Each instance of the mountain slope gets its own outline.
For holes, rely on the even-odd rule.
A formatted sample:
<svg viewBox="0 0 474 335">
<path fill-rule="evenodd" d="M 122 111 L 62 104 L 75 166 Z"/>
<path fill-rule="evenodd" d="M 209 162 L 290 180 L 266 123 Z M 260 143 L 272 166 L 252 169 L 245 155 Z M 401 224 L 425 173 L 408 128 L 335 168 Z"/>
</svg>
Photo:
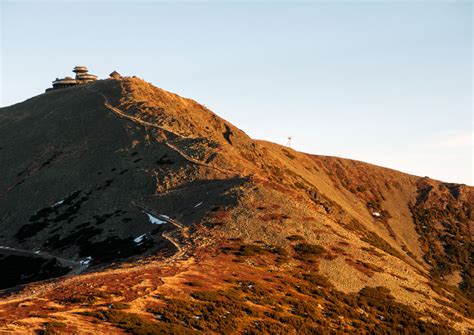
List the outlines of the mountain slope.
<svg viewBox="0 0 474 335">
<path fill-rule="evenodd" d="M 268 142 L 255 140 L 193 100 L 182 98 L 133 77 L 120 80 L 107 80 L 51 92 L 3 109 L 0 113 L 0 206 L 0 245 L 60 262 L 62 271 L 44 269 L 43 279 L 70 271 L 68 277 L 26 287 L 18 293 L 6 295 L 0 306 L 3 331 L 20 332 L 29 329 L 94 329 L 94 317 L 105 321 L 99 326 L 108 332 L 157 333 L 197 332 L 310 333 L 337 330 L 368 332 L 384 329 L 411 333 L 427 331 L 447 332 L 472 330 L 472 240 L 474 191 L 472 187 L 439 182 L 356 161 L 305 154 Z M 17 266 L 17 285 L 36 280 L 25 266 Z M 0 266 L 12 261 L 12 249 L 3 249 Z M 62 325 L 54 324 L 54 317 L 65 320 Z M 11 281 L 1 283 L 5 289 L 11 285 Z M 51 313 L 41 314 L 52 305 Z"/>
</svg>

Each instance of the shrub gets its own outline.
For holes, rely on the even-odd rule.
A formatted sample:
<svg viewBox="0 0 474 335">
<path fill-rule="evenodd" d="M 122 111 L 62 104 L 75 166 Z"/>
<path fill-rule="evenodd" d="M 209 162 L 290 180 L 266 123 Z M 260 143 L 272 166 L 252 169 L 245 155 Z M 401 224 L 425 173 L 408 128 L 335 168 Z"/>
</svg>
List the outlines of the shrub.
<svg viewBox="0 0 474 335">
<path fill-rule="evenodd" d="M 96 297 L 92 295 L 75 295 L 64 300 L 67 302 L 69 302 L 75 304 L 92 304 L 96 301 Z"/>
<path fill-rule="evenodd" d="M 287 250 L 282 247 L 271 247 L 269 251 L 274 254 L 279 256 L 284 257 L 288 255 L 288 254 Z"/>
<path fill-rule="evenodd" d="M 298 254 L 303 256 L 312 255 L 320 255 L 324 253 L 326 251 L 325 248 L 319 245 L 312 244 L 306 243 L 300 243 L 295 246 L 294 249 Z"/>
<path fill-rule="evenodd" d="M 300 241 L 304 240 L 303 236 L 299 235 L 294 234 L 296 235 L 291 235 L 285 238 L 292 242 L 295 241 Z"/>
<path fill-rule="evenodd" d="M 108 311 L 98 311 L 94 316 L 99 319 L 107 321 L 131 334 L 138 335 L 170 334 L 199 334 L 192 329 L 188 329 L 178 324 L 169 325 L 165 323 L 152 321 L 142 316 L 132 313 L 126 313 L 121 311 L 112 310 Z"/>
<path fill-rule="evenodd" d="M 43 325 L 47 328 L 63 328 L 67 327 L 66 323 L 58 321 L 56 321 L 52 320 L 54 321 L 45 322 Z"/>
<path fill-rule="evenodd" d="M 285 155 L 286 156 L 290 159 L 293 160 L 295 157 L 296 156 L 292 154 L 288 151 L 284 149 L 282 149 L 282 150 Z"/>
<path fill-rule="evenodd" d="M 183 283 L 188 286 L 195 287 L 201 287 L 202 285 L 202 283 L 193 281 L 190 281 Z"/>
<path fill-rule="evenodd" d="M 365 236 L 360 239 L 363 241 L 370 244 L 379 249 L 384 251 L 393 256 L 398 258 L 403 259 L 403 258 L 400 253 L 382 238 L 373 232 L 366 232 Z"/>
<path fill-rule="evenodd" d="M 252 256 L 263 253 L 264 252 L 264 248 L 263 250 L 260 246 L 254 245 L 241 245 L 237 253 L 237 255 L 242 256 Z"/>
<path fill-rule="evenodd" d="M 331 285 L 328 281 L 327 278 L 321 275 L 310 273 L 304 273 L 302 274 L 297 274 L 295 277 L 302 279 L 313 285 L 318 286 L 327 287 L 331 287 Z"/>
<path fill-rule="evenodd" d="M 130 307 L 130 305 L 126 303 L 118 302 L 114 302 L 116 303 L 109 304 L 108 307 L 112 309 L 120 310 L 129 309 Z"/>
</svg>

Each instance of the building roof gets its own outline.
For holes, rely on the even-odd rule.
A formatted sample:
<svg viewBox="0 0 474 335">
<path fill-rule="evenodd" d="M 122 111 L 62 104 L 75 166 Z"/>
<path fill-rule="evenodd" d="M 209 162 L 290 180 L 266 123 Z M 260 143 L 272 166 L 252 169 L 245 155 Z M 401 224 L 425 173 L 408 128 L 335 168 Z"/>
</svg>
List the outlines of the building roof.
<svg viewBox="0 0 474 335">
<path fill-rule="evenodd" d="M 114 70 L 113 72 L 108 75 L 111 77 L 117 79 L 121 78 L 121 76 L 118 72 Z"/>
<path fill-rule="evenodd" d="M 53 87 L 54 85 L 63 84 L 77 84 L 77 81 L 74 79 L 70 77 L 66 77 L 61 79 L 55 79 L 57 80 L 53 81 Z"/>
<path fill-rule="evenodd" d="M 85 66 L 75 66 L 73 70 L 76 74 L 76 78 L 75 79 L 71 77 L 68 76 L 60 79 L 56 77 L 56 80 L 52 82 L 53 86 L 53 88 L 59 88 L 63 86 L 72 86 L 86 83 L 97 80 L 97 76 L 93 74 L 88 73 L 88 68 Z"/>
<path fill-rule="evenodd" d="M 76 66 L 75 68 L 74 66 L 73 72 L 88 72 L 88 68 L 85 66 Z"/>
</svg>

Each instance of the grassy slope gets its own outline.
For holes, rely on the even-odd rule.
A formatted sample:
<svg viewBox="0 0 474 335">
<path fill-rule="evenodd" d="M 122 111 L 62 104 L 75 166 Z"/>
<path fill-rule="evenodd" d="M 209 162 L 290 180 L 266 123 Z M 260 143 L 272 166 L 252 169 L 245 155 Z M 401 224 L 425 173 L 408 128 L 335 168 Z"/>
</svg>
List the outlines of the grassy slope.
<svg viewBox="0 0 474 335">
<path fill-rule="evenodd" d="M 148 319 L 164 304 L 185 309 L 180 314 L 201 313 L 202 304 L 216 303 L 208 299 L 222 299 L 232 305 L 241 321 L 230 326 L 240 330 L 253 328 L 257 319 L 265 324 L 255 331 L 265 332 L 266 327 L 279 327 L 289 332 L 300 322 L 309 321 L 305 327 L 319 327 L 352 330 L 350 321 L 364 323 L 369 327 L 391 326 L 379 318 L 376 310 L 370 311 L 367 320 L 354 312 L 361 297 L 359 291 L 365 287 L 387 287 L 397 302 L 411 307 L 394 306 L 389 314 L 397 315 L 403 309 L 410 318 L 418 319 L 417 313 L 440 313 L 460 330 L 472 323 L 467 316 L 468 304 L 455 287 L 446 286 L 434 270 L 438 264 L 424 262 L 427 240 L 440 238 L 446 229 L 441 228 L 420 240 L 420 222 L 415 223 L 412 217 L 413 205 L 419 211 L 434 202 L 420 201 L 421 178 L 360 162 L 338 158 L 308 155 L 264 141 L 255 141 L 199 104 L 154 87 L 136 78 L 130 78 L 122 82 L 121 96 L 101 90 L 125 116 L 115 115 L 122 119 L 132 118 L 143 129 L 146 146 L 153 146 L 155 142 L 171 145 L 175 155 L 184 159 L 177 169 L 158 168 L 163 178 L 156 180 L 156 199 L 150 201 L 149 206 L 160 206 L 168 202 L 167 209 L 174 209 L 175 218 L 192 226 L 195 248 L 186 261 L 174 261 L 179 273 L 155 273 L 156 267 L 144 266 L 77 277 L 53 290 L 47 289 L 40 296 L 59 304 L 58 310 L 48 314 L 64 317 L 69 328 L 79 328 L 90 323 L 92 319 L 72 313 L 77 308 L 88 310 L 91 316 L 107 320 L 118 325 L 117 318 L 127 316 L 116 314 L 94 314 L 108 301 L 118 300 L 128 302 L 132 311 Z M 235 282 L 223 280 L 246 279 L 256 281 L 255 273 L 273 273 L 267 282 L 259 281 L 259 285 L 281 292 L 294 292 L 296 296 L 286 301 L 279 298 L 262 303 L 264 307 L 242 305 L 241 295 L 255 292 L 234 292 L 238 297 L 230 298 L 221 292 L 216 298 L 189 296 L 195 291 L 210 290 L 209 282 L 216 290 L 234 288 Z M 464 187 L 460 197 L 444 196 L 445 206 L 463 207 L 450 216 L 454 225 L 461 215 L 462 226 L 471 222 L 472 188 Z M 323 292 L 298 291 L 305 272 L 325 277 Z M 223 181 L 223 189 L 213 197 L 193 191 L 195 183 L 218 179 Z M 195 329 L 218 331 L 227 324 L 198 321 L 187 323 L 194 318 L 191 314 L 183 331 Z M 36 307 L 14 316 L 2 314 L 7 323 L 20 319 L 37 327 L 50 316 L 32 320 L 27 314 L 42 308 Z M 315 312 L 328 289 L 337 290 L 332 313 Z M 291 312 L 297 302 L 293 298 L 311 303 L 306 308 L 322 322 Z M 318 256 L 295 246 L 302 242 L 324 248 L 322 254 Z M 149 327 L 164 327 L 177 326 L 176 315 Z M 110 276 L 127 285 L 118 287 L 98 279 Z M 6 300 L 7 312 L 19 301 L 28 301 L 28 291 L 17 302 Z M 75 295 L 97 297 L 89 301 L 70 301 Z M 137 329 L 137 321 L 132 318 L 121 326 Z M 275 311 L 275 301 L 280 307 L 272 318 L 259 312 Z M 461 263 L 456 253 L 457 272 L 470 263 Z M 182 308 L 176 299 L 196 302 Z M 201 201 L 205 203 L 191 212 L 188 207 Z M 338 313 L 345 315 L 348 322 L 338 323 Z M 226 197 L 234 198 L 237 203 L 216 201 Z M 429 180 L 435 190 L 444 183 Z M 458 244 L 454 240 L 456 250 L 468 249 Z M 166 299 L 153 297 L 158 293 L 167 295 Z M 377 296 L 386 306 L 390 305 L 388 300 Z M 116 85 L 113 80 L 98 85 Z M 210 190 L 210 184 L 203 184 L 203 190 Z M 443 256 L 443 249 L 433 251 Z M 86 290 L 81 284 L 93 285 Z M 160 125 L 160 129 L 145 124 Z M 432 199 L 439 199 L 439 195 L 433 194 Z M 362 291 L 366 294 L 385 294 Z M 253 311 L 248 315 L 244 307 Z M 258 247 L 244 247 L 250 244 Z"/>
</svg>

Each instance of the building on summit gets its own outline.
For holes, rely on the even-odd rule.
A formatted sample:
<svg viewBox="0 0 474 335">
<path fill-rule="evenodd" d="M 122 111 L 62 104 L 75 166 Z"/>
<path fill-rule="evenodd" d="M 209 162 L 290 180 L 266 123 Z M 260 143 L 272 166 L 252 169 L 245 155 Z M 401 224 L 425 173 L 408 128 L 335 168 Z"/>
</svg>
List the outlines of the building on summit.
<svg viewBox="0 0 474 335">
<path fill-rule="evenodd" d="M 74 79 L 70 77 L 66 77 L 61 79 L 57 78 L 56 79 L 52 84 L 53 87 L 52 88 L 48 88 L 47 91 L 49 90 L 56 89 L 65 88 L 77 85 L 77 81 Z"/>
<path fill-rule="evenodd" d="M 88 73 L 88 68 L 84 66 L 76 66 L 73 70 L 74 73 L 76 73 L 75 79 L 70 77 L 65 77 L 60 79 L 56 77 L 56 80 L 52 82 L 52 88 L 46 89 L 46 92 L 53 90 L 71 87 L 92 82 L 97 80 L 97 76 L 92 74 Z"/>
<path fill-rule="evenodd" d="M 120 80 L 122 77 L 118 72 L 114 70 L 113 72 L 109 74 L 110 78 L 118 80 Z"/>
<path fill-rule="evenodd" d="M 97 80 L 97 76 L 92 74 L 89 74 L 88 72 L 88 68 L 84 66 L 76 66 L 73 70 L 76 74 L 76 81 L 80 84 L 91 82 Z"/>
</svg>

